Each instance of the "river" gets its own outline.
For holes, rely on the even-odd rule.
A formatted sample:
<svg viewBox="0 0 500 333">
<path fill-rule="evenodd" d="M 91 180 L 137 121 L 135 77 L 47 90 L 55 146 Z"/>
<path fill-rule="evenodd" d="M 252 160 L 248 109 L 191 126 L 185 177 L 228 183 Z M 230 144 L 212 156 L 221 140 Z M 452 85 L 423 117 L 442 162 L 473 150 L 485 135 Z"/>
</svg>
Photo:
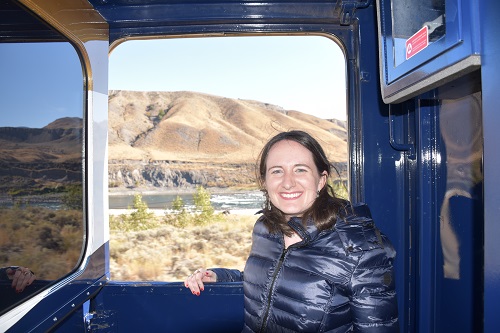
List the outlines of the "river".
<svg viewBox="0 0 500 333">
<path fill-rule="evenodd" d="M 258 191 L 244 191 L 217 193 L 211 193 L 211 202 L 215 210 L 234 210 L 261 209 L 264 198 L 262 192 L 257 190 Z M 147 204 L 150 209 L 169 209 L 172 207 L 172 203 L 177 196 L 181 197 L 186 208 L 194 207 L 193 197 L 193 193 L 177 193 L 159 194 L 142 194 L 143 201 Z M 124 209 L 131 208 L 133 205 L 134 194 L 126 195 L 113 194 L 109 196 L 109 209 Z"/>
</svg>

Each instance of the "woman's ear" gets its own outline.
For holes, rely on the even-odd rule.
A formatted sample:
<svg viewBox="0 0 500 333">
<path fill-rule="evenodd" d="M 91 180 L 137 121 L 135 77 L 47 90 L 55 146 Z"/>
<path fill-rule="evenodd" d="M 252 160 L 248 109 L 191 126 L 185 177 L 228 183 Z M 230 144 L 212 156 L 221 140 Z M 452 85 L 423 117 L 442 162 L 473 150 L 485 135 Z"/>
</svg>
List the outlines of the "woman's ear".
<svg viewBox="0 0 500 333">
<path fill-rule="evenodd" d="M 322 190 L 325 185 L 326 185 L 328 177 L 328 173 L 327 171 L 323 171 L 320 175 L 320 179 L 318 185 L 318 192 Z"/>
</svg>

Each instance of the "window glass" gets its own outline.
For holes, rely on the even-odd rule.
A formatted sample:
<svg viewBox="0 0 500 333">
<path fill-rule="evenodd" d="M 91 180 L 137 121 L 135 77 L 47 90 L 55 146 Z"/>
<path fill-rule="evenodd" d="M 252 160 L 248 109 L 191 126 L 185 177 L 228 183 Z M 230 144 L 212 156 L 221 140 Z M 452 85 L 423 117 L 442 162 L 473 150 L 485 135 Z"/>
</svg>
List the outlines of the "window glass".
<svg viewBox="0 0 500 333">
<path fill-rule="evenodd" d="M 82 180 L 83 142 L 82 138 L 84 81 L 79 57 L 72 45 L 29 13 L 9 2 L 3 2 L 2 12 L 9 11 L 11 18 L 18 23 L 11 25 L 2 25 L 2 37 L 0 43 L 0 178 L 0 313 L 71 272 L 79 264 L 84 238 Z M 35 275 L 35 280 L 21 292 L 11 286 L 16 270 L 30 269 Z"/>
<path fill-rule="evenodd" d="M 394 56 L 395 66 L 399 65 L 430 44 L 438 40 L 446 34 L 445 5 L 445 0 L 427 0 L 415 1 L 411 0 L 395 1 L 391 1 L 391 8 L 394 45 Z"/>
<path fill-rule="evenodd" d="M 198 267 L 224 267 L 242 270 L 250 249 L 252 228 L 263 202 L 263 196 L 255 181 L 255 166 L 260 150 L 268 139 L 279 131 L 298 129 L 307 131 L 319 140 L 335 167 L 331 181 L 340 196 L 347 197 L 347 155 L 345 60 L 340 47 L 330 39 L 319 36 L 254 36 L 250 37 L 185 38 L 143 41 L 128 41 L 118 46 L 110 55 L 109 134 L 110 270 L 113 280 L 147 280 L 180 281 Z"/>
</svg>

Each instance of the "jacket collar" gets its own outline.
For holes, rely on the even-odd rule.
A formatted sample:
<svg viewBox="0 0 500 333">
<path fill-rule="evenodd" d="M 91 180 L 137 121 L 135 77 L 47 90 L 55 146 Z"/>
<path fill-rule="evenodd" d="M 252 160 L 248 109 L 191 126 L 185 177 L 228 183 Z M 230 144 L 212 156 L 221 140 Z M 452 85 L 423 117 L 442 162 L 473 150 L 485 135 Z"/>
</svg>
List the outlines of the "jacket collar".
<svg viewBox="0 0 500 333">
<path fill-rule="evenodd" d="M 302 238 L 302 242 L 296 243 L 296 246 L 300 246 L 305 245 L 309 243 L 316 238 L 319 233 L 318 229 L 311 219 L 307 220 L 306 228 L 302 223 L 302 219 L 299 217 L 291 217 L 289 221 L 288 220 L 288 225 Z"/>
</svg>

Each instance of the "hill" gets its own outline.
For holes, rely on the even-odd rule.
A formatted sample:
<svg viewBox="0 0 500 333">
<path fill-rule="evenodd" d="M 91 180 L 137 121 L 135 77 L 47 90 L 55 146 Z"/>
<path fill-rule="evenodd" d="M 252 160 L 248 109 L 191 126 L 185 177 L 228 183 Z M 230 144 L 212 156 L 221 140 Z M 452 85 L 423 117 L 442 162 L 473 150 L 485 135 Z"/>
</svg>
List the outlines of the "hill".
<svg viewBox="0 0 500 333">
<path fill-rule="evenodd" d="M 43 128 L 11 127 L 0 127 L 0 162 L 19 163 L 67 163 L 65 162 L 77 163 L 81 161 L 82 123 L 82 118 L 59 118 Z"/>
<path fill-rule="evenodd" d="M 285 110 L 278 106 L 257 101 L 234 99 L 194 92 L 161 92 L 109 91 L 109 175 L 111 188 L 156 189 L 169 189 L 191 188 L 197 185 L 212 187 L 255 187 L 255 164 L 260 150 L 268 139 L 280 131 L 296 129 L 304 130 L 312 134 L 323 146 L 330 160 L 334 162 L 345 180 L 347 169 L 347 135 L 345 122 L 337 120 L 325 120 L 294 110 Z"/>
<path fill-rule="evenodd" d="M 256 101 L 234 99 L 193 92 L 159 92 L 109 91 L 109 136 L 110 160 L 181 161 L 221 163 L 254 163 L 261 148 L 268 139 L 279 131 L 298 129 L 304 130 L 315 136 L 327 151 L 332 162 L 347 162 L 347 134 L 344 122 L 320 119 L 294 110 L 285 110 L 278 106 Z"/>
</svg>

